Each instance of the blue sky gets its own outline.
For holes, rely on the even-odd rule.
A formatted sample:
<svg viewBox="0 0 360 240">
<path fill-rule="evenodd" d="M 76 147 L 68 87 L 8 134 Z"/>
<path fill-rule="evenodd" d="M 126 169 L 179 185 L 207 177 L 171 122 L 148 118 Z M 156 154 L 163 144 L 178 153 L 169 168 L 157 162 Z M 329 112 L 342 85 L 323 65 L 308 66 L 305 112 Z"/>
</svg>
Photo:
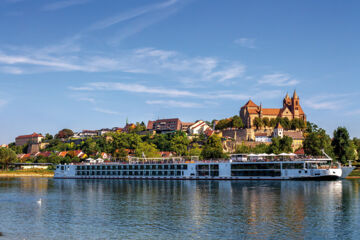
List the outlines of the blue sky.
<svg viewBox="0 0 360 240">
<path fill-rule="evenodd" d="M 131 122 L 177 117 L 184 121 L 209 120 L 222 118 L 238 114 L 240 108 L 249 98 L 265 107 L 281 107 L 283 97 L 296 89 L 309 120 L 325 128 L 330 134 L 338 126 L 347 126 L 352 136 L 360 136 L 359 76 L 360 50 L 360 34 L 358 29 L 360 1 L 265 1 L 151 0 L 63 0 L 55 1 L 33 0 L 0 0 L 0 143 L 9 143 L 18 135 L 35 132 L 55 134 L 61 128 L 70 128 L 75 131 L 123 126 L 127 119 Z"/>
</svg>

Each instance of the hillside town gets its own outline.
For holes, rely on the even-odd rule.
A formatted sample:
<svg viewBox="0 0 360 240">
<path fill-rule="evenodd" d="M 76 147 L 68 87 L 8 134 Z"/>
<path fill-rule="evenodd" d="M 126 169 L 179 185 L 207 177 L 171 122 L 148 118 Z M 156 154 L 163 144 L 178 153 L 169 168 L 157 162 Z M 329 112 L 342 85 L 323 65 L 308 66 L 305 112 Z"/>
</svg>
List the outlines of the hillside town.
<svg viewBox="0 0 360 240">
<path fill-rule="evenodd" d="M 240 109 L 239 114 L 224 119 L 208 121 L 204 120 L 199 120 L 192 122 L 185 122 L 178 118 L 148 120 L 146 125 L 144 122 L 128 123 L 122 127 L 103 128 L 96 130 L 83 130 L 79 132 L 74 132 L 69 129 L 62 129 L 56 135 L 35 133 L 17 136 L 13 143 L 0 145 L 1 147 L 10 148 L 15 152 L 19 163 L 43 163 L 78 162 L 90 158 L 110 161 L 125 160 L 132 156 L 141 157 L 149 157 L 197 156 L 203 159 L 222 158 L 234 153 L 267 152 L 271 153 L 294 152 L 301 155 L 308 154 L 321 154 L 320 149 L 331 145 L 331 138 L 323 142 L 321 146 L 305 145 L 304 140 L 307 135 L 309 139 L 313 131 L 321 134 L 322 129 L 313 124 L 307 122 L 305 114 L 300 104 L 300 99 L 295 90 L 291 98 L 287 93 L 283 100 L 281 108 L 263 108 L 261 102 L 258 106 L 250 98 Z M 354 155 L 358 152 L 354 149 Z"/>
</svg>

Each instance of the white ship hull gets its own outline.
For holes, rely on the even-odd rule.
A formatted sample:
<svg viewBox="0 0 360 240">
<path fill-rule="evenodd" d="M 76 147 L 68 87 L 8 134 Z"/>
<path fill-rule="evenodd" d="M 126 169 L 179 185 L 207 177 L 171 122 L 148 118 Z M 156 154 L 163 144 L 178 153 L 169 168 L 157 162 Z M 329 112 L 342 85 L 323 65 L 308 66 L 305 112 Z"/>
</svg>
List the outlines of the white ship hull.
<svg viewBox="0 0 360 240">
<path fill-rule="evenodd" d="M 172 163 L 148 163 L 130 164 L 110 163 L 108 164 L 58 165 L 55 172 L 54 178 L 61 179 L 152 179 L 171 180 L 175 179 L 184 180 L 331 180 L 341 178 L 342 172 L 342 168 L 313 168 L 319 161 L 309 160 L 304 161 L 272 162 L 233 162 L 229 161 L 223 162 L 202 162 L 188 163 L 184 162 Z"/>
</svg>

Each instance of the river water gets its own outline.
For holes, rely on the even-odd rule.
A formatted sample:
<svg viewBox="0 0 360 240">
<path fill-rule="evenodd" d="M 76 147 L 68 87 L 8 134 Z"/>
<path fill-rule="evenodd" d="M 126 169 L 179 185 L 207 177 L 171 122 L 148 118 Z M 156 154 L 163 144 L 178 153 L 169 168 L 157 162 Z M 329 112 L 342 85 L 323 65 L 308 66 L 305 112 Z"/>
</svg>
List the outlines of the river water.
<svg viewBox="0 0 360 240">
<path fill-rule="evenodd" d="M 181 181 L 143 180 L 56 180 L 49 178 L 0 178 L 0 230 L 3 235 L 0 239 L 275 239 L 360 239 L 360 180 L 324 181 L 320 182 L 312 181 Z"/>
</svg>

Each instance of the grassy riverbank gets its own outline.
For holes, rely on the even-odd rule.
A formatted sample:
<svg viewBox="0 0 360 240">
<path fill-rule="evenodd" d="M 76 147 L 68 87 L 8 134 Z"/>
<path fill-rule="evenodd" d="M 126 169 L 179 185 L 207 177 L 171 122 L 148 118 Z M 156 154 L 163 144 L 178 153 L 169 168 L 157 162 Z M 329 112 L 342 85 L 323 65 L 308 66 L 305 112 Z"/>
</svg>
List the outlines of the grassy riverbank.
<svg viewBox="0 0 360 240">
<path fill-rule="evenodd" d="M 0 171 L 0 177 L 52 177 L 54 176 L 54 172 L 53 170 L 35 169 L 28 169 L 26 170 L 14 170 Z"/>
<path fill-rule="evenodd" d="M 358 168 L 354 170 L 353 170 L 349 176 L 347 177 L 350 178 L 360 178 L 360 169 Z"/>
</svg>

